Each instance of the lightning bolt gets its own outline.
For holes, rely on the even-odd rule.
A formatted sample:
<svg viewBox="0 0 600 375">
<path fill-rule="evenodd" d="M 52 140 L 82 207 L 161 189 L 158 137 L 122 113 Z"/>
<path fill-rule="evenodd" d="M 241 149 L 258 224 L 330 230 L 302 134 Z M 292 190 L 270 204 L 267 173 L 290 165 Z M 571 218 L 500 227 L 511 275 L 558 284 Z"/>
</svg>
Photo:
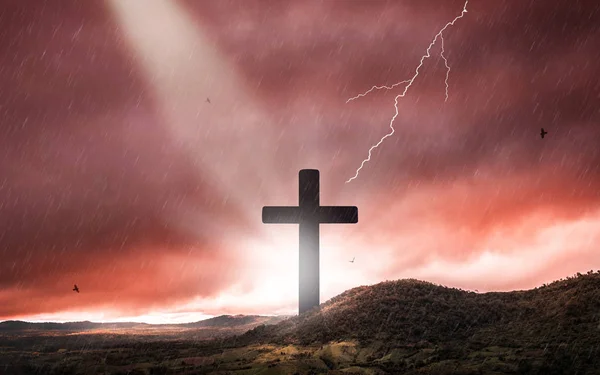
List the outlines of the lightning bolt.
<svg viewBox="0 0 600 375">
<path fill-rule="evenodd" d="M 445 83 L 446 87 L 445 96 L 445 102 L 448 98 L 448 80 L 450 72 L 450 67 L 444 54 L 444 44 L 443 33 L 448 27 L 452 26 L 467 13 L 467 8 L 468 0 L 465 3 L 460 15 L 449 22 L 437 33 L 427 49 L 425 55 L 422 56 L 418 65 L 412 78 L 404 81 L 398 82 L 390 86 L 373 86 L 372 88 L 365 92 L 347 100 L 346 103 L 367 95 L 372 91 L 384 89 L 390 90 L 400 85 L 405 84 L 403 92 L 395 97 L 394 103 L 395 113 L 391 119 L 389 125 L 391 131 L 382 137 L 379 142 L 370 148 L 368 152 L 368 157 L 363 161 L 353 177 L 346 181 L 346 184 L 357 178 L 361 170 L 366 163 L 370 161 L 372 155 L 372 151 L 381 145 L 385 139 L 391 136 L 395 133 L 394 122 L 399 113 L 398 104 L 398 100 L 406 95 L 409 89 L 419 74 L 422 66 L 427 58 L 431 57 L 430 53 L 431 49 L 435 44 L 439 38 L 441 41 L 441 56 L 444 61 L 446 69 L 446 76 Z"/>
<path fill-rule="evenodd" d="M 444 63 L 446 68 L 445 87 L 445 103 L 448 99 L 448 95 L 449 87 L 448 82 L 450 71 L 450 67 L 448 63 L 447 59 L 444 54 L 444 42 L 443 35 L 440 34 L 441 44 L 441 50 L 440 55 L 444 61 Z"/>
</svg>

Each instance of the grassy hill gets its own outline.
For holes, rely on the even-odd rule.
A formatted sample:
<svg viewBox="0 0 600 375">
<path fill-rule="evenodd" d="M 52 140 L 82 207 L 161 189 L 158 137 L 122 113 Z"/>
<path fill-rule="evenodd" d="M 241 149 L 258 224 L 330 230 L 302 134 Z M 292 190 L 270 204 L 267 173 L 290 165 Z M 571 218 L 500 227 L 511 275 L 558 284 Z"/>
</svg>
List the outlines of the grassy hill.
<svg viewBox="0 0 600 375">
<path fill-rule="evenodd" d="M 260 326 L 236 338 L 236 345 L 247 345 L 271 343 L 282 345 L 316 346 L 334 342 L 356 342 L 356 348 L 370 348 L 372 352 L 367 359 L 373 360 L 388 357 L 395 368 L 422 367 L 421 373 L 438 373 L 427 367 L 427 363 L 436 364 L 446 361 L 477 362 L 477 358 L 495 359 L 497 371 L 524 371 L 529 368 L 546 374 L 559 373 L 566 368 L 584 373 L 600 367 L 599 355 L 600 337 L 600 274 L 591 272 L 586 275 L 579 275 L 528 291 L 500 292 L 480 294 L 414 280 L 388 281 L 371 286 L 355 288 L 333 298 L 314 310 L 272 326 Z M 429 354 L 421 359 L 413 355 L 421 352 Z"/>
</svg>

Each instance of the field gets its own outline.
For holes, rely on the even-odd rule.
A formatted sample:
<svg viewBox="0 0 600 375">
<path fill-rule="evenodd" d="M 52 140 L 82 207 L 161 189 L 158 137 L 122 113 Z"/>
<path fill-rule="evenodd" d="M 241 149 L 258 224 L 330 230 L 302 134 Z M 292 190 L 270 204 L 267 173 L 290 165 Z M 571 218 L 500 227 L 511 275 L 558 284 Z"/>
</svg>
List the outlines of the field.
<svg viewBox="0 0 600 375">
<path fill-rule="evenodd" d="M 518 349 L 495 346 L 465 353 L 454 353 L 446 348 L 433 348 L 428 345 L 399 347 L 385 352 L 383 342 L 375 342 L 367 346 L 351 341 L 308 346 L 290 345 L 258 344 L 236 348 L 219 340 L 207 342 L 190 338 L 182 340 L 176 331 L 162 334 L 93 332 L 82 334 L 58 332 L 52 332 L 41 335 L 31 333 L 3 338 L 0 350 L 0 374 L 131 374 L 237 374 L 241 375 L 262 374 L 370 374 L 417 373 L 492 374 L 521 373 L 525 370 L 523 357 L 538 356 L 543 359 L 543 348 L 534 353 Z"/>
</svg>

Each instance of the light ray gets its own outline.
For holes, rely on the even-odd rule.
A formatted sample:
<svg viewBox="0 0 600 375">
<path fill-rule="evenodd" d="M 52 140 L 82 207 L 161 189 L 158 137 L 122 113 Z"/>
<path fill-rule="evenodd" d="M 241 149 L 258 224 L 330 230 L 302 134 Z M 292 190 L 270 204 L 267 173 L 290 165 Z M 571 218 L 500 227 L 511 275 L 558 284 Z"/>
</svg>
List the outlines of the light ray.
<svg viewBox="0 0 600 375">
<path fill-rule="evenodd" d="M 252 92 L 229 59 L 221 53 L 203 29 L 178 2 L 161 0 L 128 1 L 110 0 L 111 8 L 122 28 L 122 32 L 132 52 L 132 57 L 138 64 L 150 87 L 171 139 L 166 139 L 165 143 L 171 142 L 174 149 L 181 150 L 198 169 L 198 175 L 217 187 L 229 206 L 237 207 L 249 217 L 255 216 L 261 209 L 254 190 L 262 185 L 281 186 L 273 158 L 268 144 L 277 144 L 277 136 L 267 114 L 255 104 Z M 198 213 L 189 211 L 192 205 L 183 205 L 172 212 L 166 212 L 186 231 L 192 230 L 190 222 L 199 225 Z M 229 231 L 225 226 L 214 225 L 216 231 Z M 202 219 L 202 225 L 211 225 L 217 223 L 206 223 Z M 240 189 L 240 184 L 244 185 L 246 189 Z"/>
</svg>

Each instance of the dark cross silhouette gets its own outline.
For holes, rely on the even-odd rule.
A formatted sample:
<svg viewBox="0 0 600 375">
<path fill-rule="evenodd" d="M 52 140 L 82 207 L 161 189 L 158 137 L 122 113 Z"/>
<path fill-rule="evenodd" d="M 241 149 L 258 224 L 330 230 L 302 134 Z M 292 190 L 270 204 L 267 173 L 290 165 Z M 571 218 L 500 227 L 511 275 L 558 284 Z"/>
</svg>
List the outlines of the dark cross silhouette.
<svg viewBox="0 0 600 375">
<path fill-rule="evenodd" d="M 348 262 L 353 263 L 354 263 L 355 259 L 355 257 L 353 257 L 354 258 L 350 261 Z"/>
<path fill-rule="evenodd" d="M 75 283 L 73 290 L 74 291 L 78 293 L 79 293 L 79 289 Z"/>
<path fill-rule="evenodd" d="M 547 133 L 548 135 L 548 132 L 543 129 L 545 128 L 541 128 L 541 133 L 540 133 L 541 135 L 542 140 Z"/>
<path fill-rule="evenodd" d="M 299 224 L 299 315 L 320 304 L 319 285 L 319 224 L 348 223 L 358 223 L 358 209 L 354 206 L 320 206 L 319 191 L 319 170 L 304 169 L 299 171 L 299 206 L 279 206 L 263 207 L 262 216 L 263 223 L 290 224 Z"/>
</svg>

